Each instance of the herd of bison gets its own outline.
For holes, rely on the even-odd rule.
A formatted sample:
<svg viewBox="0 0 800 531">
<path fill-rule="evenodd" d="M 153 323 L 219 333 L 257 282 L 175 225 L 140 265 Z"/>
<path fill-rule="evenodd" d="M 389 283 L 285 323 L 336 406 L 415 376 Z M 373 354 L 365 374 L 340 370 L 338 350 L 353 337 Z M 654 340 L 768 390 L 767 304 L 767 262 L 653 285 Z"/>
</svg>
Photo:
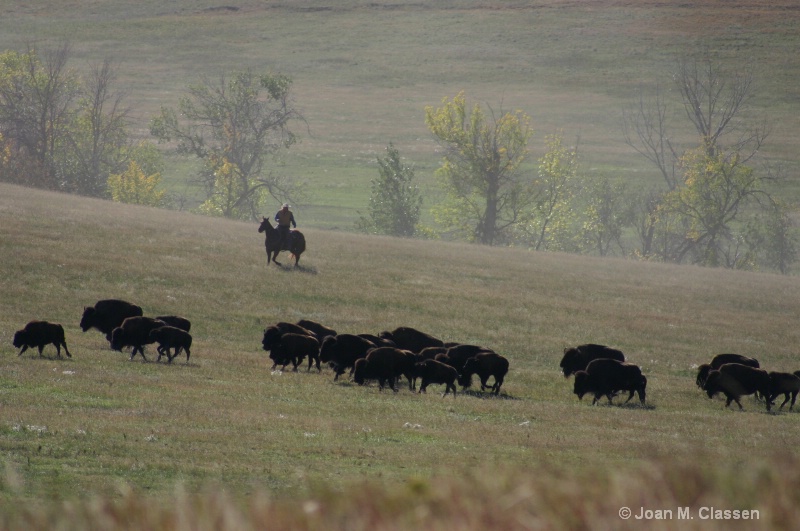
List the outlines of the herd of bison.
<svg viewBox="0 0 800 531">
<path fill-rule="evenodd" d="M 509 367 L 508 360 L 485 346 L 447 342 L 413 328 L 401 327 L 375 335 L 340 333 L 315 321 L 301 320 L 296 323 L 278 322 L 265 328 L 262 340 L 262 349 L 269 352 L 273 370 L 291 365 L 295 372 L 307 358 L 308 371 L 315 367 L 321 373 L 323 363 L 334 371 L 334 382 L 347 371 L 355 383 L 362 385 L 369 381 L 377 381 L 380 390 L 387 386 L 396 392 L 400 377 L 406 377 L 410 389 L 422 393 L 431 384 L 445 385 L 444 396 L 450 393 L 455 397 L 458 383 L 463 389 L 470 388 L 473 375 L 479 376 L 482 391 L 498 396 Z M 139 353 L 145 361 L 145 345 L 157 344 L 158 362 L 165 356 L 168 364 L 183 351 L 188 364 L 192 341 L 190 320 L 173 314 L 145 318 L 141 307 L 123 300 L 107 299 L 85 308 L 79 325 L 84 332 L 94 328 L 104 334 L 113 350 L 131 349 L 130 360 Z M 756 359 L 736 354 L 718 354 L 708 363 L 699 366 L 696 383 L 711 398 L 718 394 L 726 396 L 726 408 L 733 400 L 743 410 L 740 397 L 752 394 L 765 403 L 768 412 L 779 395 L 785 396 L 780 409 L 789 401 L 792 410 L 800 387 L 800 373 L 766 372 Z M 565 349 L 560 366 L 565 377 L 574 376 L 574 393 L 581 399 L 588 394 L 593 396 L 593 405 L 605 395 L 610 405 L 617 394 L 628 392 L 627 403 L 636 395 L 645 404 L 647 380 L 638 366 L 626 362 L 622 351 L 602 345 L 586 344 Z M 60 359 L 62 347 L 69 358 L 63 325 L 43 321 L 31 321 L 14 335 L 13 344 L 21 356 L 28 348 L 38 348 L 40 357 L 46 345 L 54 345 Z"/>
</svg>

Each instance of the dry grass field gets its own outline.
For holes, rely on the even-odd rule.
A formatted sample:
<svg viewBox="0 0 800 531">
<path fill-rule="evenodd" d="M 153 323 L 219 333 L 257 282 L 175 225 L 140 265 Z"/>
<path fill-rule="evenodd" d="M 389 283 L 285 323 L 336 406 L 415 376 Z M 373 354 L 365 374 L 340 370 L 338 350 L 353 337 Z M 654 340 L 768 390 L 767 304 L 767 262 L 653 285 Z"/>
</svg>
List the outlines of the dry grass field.
<svg viewBox="0 0 800 531">
<path fill-rule="evenodd" d="M 780 194 L 798 198 L 800 8 L 788 0 L 641 2 L 543 0 L 531 2 L 444 0 L 440 2 L 286 1 L 86 1 L 0 2 L 0 50 L 71 43 L 79 70 L 110 56 L 117 61 L 138 135 L 146 137 L 147 123 L 161 105 L 174 105 L 186 85 L 247 66 L 289 74 L 309 126 L 280 170 L 309 181 L 309 200 L 295 208 L 309 247 L 296 270 L 268 266 L 257 225 L 0 185 L 0 529 L 348 529 L 795 529 L 800 518 L 799 412 L 766 411 L 763 404 L 747 396 L 742 412 L 706 397 L 695 385 L 696 366 L 719 352 L 756 356 L 767 370 L 798 371 L 800 289 L 796 277 L 350 234 L 376 171 L 375 159 L 390 141 L 414 164 L 429 205 L 437 195 L 432 176 L 440 158 L 424 124 L 424 108 L 464 90 L 473 101 L 531 114 L 539 141 L 557 128 L 580 141 L 585 171 L 643 185 L 656 178 L 620 139 L 621 109 L 638 87 L 667 82 L 675 59 L 710 48 L 729 68 L 749 62 L 757 68 L 759 89 L 753 111 L 772 127 L 766 154 L 784 164 L 789 178 Z M 393 393 L 334 379 L 332 371 L 274 371 L 260 343 L 265 325 L 311 318 L 346 333 L 373 333 L 410 325 L 447 340 L 486 345 L 508 358 L 512 367 L 498 399 L 476 390 L 442 399 L 438 385 L 422 396 L 403 388 Z M 112 296 L 138 303 L 147 315 L 180 314 L 192 320 L 192 359 L 157 364 L 151 347 L 146 362 L 112 350 L 98 331 L 80 332 L 82 308 Z M 595 405 L 577 399 L 557 367 L 564 347 L 591 342 L 619 347 L 649 377 L 647 405 Z M 12 334 L 34 318 L 63 323 L 72 359 L 56 359 L 53 347 L 17 355 Z M 183 192 L 191 164 L 170 157 L 168 186 Z M 711 509 L 758 512 L 757 519 L 731 521 Z M 623 506 L 634 511 L 629 520 L 619 517 Z"/>
<path fill-rule="evenodd" d="M 0 484 L 3 527 L 120 528 L 257 529 L 273 519 L 293 528 L 487 528 L 620 527 L 617 505 L 657 510 L 671 506 L 761 510 L 761 528 L 782 527 L 782 517 L 796 516 L 798 412 L 766 412 L 762 403 L 747 397 L 743 413 L 706 398 L 694 384 L 696 365 L 725 350 L 755 356 L 770 370 L 797 370 L 798 284 L 790 277 L 366 236 L 306 229 L 309 248 L 298 269 L 268 268 L 256 225 L 4 186 L 0 186 L 0 449 L 4 470 Z M 333 379 L 332 371 L 273 372 L 260 344 L 263 327 L 280 320 L 312 318 L 347 333 L 377 332 L 403 325 L 420 328 L 444 339 L 487 345 L 511 360 L 511 370 L 498 399 L 474 390 L 443 399 L 435 385 L 426 396 L 401 388 L 397 394 Z M 191 362 L 155 363 L 151 348 L 146 363 L 110 349 L 100 333 L 78 328 L 83 307 L 112 296 L 140 303 L 147 315 L 174 313 L 191 318 L 194 340 Z M 647 406 L 608 406 L 579 401 L 557 368 L 563 347 L 588 341 L 620 347 L 649 377 Z M 14 332 L 34 318 L 63 323 L 72 359 L 57 359 L 52 347 L 19 355 L 10 343 Z M 727 522 L 696 521 L 697 529 Z"/>
</svg>

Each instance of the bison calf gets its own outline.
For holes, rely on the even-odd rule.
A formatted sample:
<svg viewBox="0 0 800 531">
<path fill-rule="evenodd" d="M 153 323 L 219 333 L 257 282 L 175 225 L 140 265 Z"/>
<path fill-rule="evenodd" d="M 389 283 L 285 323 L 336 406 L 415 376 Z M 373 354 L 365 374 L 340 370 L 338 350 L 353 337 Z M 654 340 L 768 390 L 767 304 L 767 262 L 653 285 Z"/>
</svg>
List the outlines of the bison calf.
<svg viewBox="0 0 800 531">
<path fill-rule="evenodd" d="M 22 355 L 29 348 L 37 347 L 41 358 L 44 346 L 52 344 L 57 348 L 57 357 L 61 357 L 61 347 L 63 346 L 67 356 L 71 358 L 65 340 L 65 334 L 62 325 L 45 321 L 30 321 L 23 329 L 16 332 L 13 339 L 13 346 L 21 349 L 18 355 Z"/>
<path fill-rule="evenodd" d="M 506 358 L 493 352 L 484 352 L 466 360 L 461 375 L 462 382 L 466 383 L 470 382 L 472 374 L 477 374 L 481 381 L 481 391 L 487 388 L 487 381 L 489 377 L 494 377 L 494 384 L 490 387 L 490 392 L 497 396 L 504 381 L 504 378 L 509 369 L 509 363 Z"/>
<path fill-rule="evenodd" d="M 190 349 L 192 342 L 192 336 L 184 329 L 169 325 L 159 327 L 151 330 L 149 334 L 149 341 L 159 344 L 158 349 L 159 355 L 156 361 L 160 361 L 162 355 L 166 355 L 169 363 L 183 350 L 186 352 L 186 362 L 189 363 L 190 353 Z M 174 353 L 170 354 L 170 349 L 174 349 Z"/>
<path fill-rule="evenodd" d="M 455 382 L 458 377 L 458 373 L 455 368 L 444 363 L 431 359 L 426 359 L 415 364 L 413 370 L 414 377 L 421 379 L 418 393 L 426 392 L 427 386 L 431 384 L 443 384 L 446 386 L 445 391 L 442 396 L 444 397 L 451 390 L 455 399 L 456 393 L 456 387 Z"/>
<path fill-rule="evenodd" d="M 800 392 L 800 377 L 795 373 L 773 372 L 768 372 L 770 381 L 770 394 L 768 398 L 769 403 L 774 403 L 774 399 L 780 394 L 784 394 L 784 400 L 778 409 L 782 409 L 787 402 L 791 399 L 790 410 L 792 410 L 797 398 L 798 392 Z"/>
<path fill-rule="evenodd" d="M 303 334 L 287 333 L 282 335 L 277 343 L 273 345 L 269 355 L 273 362 L 272 370 L 279 364 L 284 369 L 288 363 L 292 363 L 295 371 L 302 362 L 304 358 L 308 357 L 308 371 L 316 360 L 317 369 L 321 372 L 319 356 L 319 342 L 313 337 Z"/>
</svg>

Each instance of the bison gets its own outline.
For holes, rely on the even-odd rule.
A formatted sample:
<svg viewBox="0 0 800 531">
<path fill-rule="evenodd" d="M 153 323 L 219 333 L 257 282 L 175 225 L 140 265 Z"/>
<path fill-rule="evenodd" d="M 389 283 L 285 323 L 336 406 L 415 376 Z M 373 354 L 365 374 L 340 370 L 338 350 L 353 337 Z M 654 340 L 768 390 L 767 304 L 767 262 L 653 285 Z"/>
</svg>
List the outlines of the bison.
<svg viewBox="0 0 800 531">
<path fill-rule="evenodd" d="M 369 351 L 365 358 L 357 360 L 354 367 L 353 379 L 358 385 L 363 385 L 367 379 L 377 379 L 381 390 L 388 384 L 391 389 L 396 392 L 395 382 L 398 377 L 406 375 L 410 386 L 413 376 L 415 362 L 414 353 L 393 347 L 377 347 Z"/>
<path fill-rule="evenodd" d="M 337 332 L 333 329 L 312 320 L 304 319 L 300 319 L 296 324 L 312 333 L 320 343 L 325 337 L 337 335 Z"/>
<path fill-rule="evenodd" d="M 737 354 L 726 353 L 716 355 L 712 358 L 711 362 L 707 364 L 703 364 L 698 367 L 698 374 L 696 380 L 697 386 L 702 389 L 706 378 L 707 378 L 709 371 L 716 369 L 727 363 L 736 363 L 756 368 L 761 368 L 757 359 Z"/>
<path fill-rule="evenodd" d="M 158 343 L 158 350 L 159 354 L 157 362 L 161 359 L 162 355 L 166 355 L 169 363 L 183 350 L 186 352 L 186 362 L 189 363 L 190 353 L 190 349 L 192 342 L 192 336 L 185 330 L 176 326 L 166 325 L 150 330 L 149 335 L 149 339 L 151 343 Z M 174 349 L 174 353 L 170 354 L 170 349 Z"/>
<path fill-rule="evenodd" d="M 446 387 L 443 397 L 451 390 L 454 398 L 456 395 L 456 389 L 455 382 L 458 377 L 458 373 L 455 368 L 444 363 L 431 359 L 425 359 L 414 364 L 413 371 L 413 377 L 421 379 L 418 393 L 426 392 L 427 386 L 431 384 L 444 384 Z"/>
<path fill-rule="evenodd" d="M 314 334 L 308 330 L 296 324 L 285 322 L 279 322 L 265 328 L 262 340 L 262 346 L 265 351 L 270 351 L 275 344 L 278 344 L 281 336 L 286 333 L 292 333 L 313 336 Z"/>
<path fill-rule="evenodd" d="M 156 316 L 155 319 L 165 322 L 168 325 L 173 327 L 178 328 L 186 332 L 190 332 L 191 326 L 191 322 L 187 319 L 183 317 L 175 315 L 165 315 L 161 316 Z"/>
<path fill-rule="evenodd" d="M 469 359 L 483 353 L 494 353 L 491 349 L 477 345 L 465 344 L 457 344 L 447 348 L 446 352 L 435 355 L 434 359 L 452 366 L 461 374 L 466 363 Z M 463 381 L 459 383 L 464 387 L 469 387 Z"/>
<path fill-rule="evenodd" d="M 770 380 L 770 394 L 767 401 L 774 404 L 774 400 L 779 394 L 784 394 L 784 400 L 778 409 L 782 409 L 787 402 L 791 399 L 790 410 L 792 410 L 797 398 L 798 392 L 800 392 L 800 377 L 797 376 L 800 371 L 793 373 L 777 372 L 773 371 L 768 373 Z"/>
<path fill-rule="evenodd" d="M 31 321 L 21 330 L 16 331 L 13 338 L 13 344 L 15 348 L 20 348 L 18 356 L 23 354 L 29 348 L 37 347 L 41 358 L 44 346 L 51 344 L 55 346 L 57 350 L 57 357 L 61 357 L 61 347 L 63 346 L 67 357 L 72 357 L 67 347 L 65 340 L 65 333 L 62 325 L 45 321 Z"/>
<path fill-rule="evenodd" d="M 600 358 L 590 362 L 585 369 L 575 372 L 574 392 L 581 400 L 586 393 L 592 393 L 594 397 L 592 404 L 596 404 L 601 396 L 607 396 L 610 405 L 614 395 L 620 391 L 629 391 L 629 396 L 625 403 L 629 402 L 637 392 L 641 404 L 645 403 L 647 379 L 642 373 L 639 366 L 608 358 Z"/>
<path fill-rule="evenodd" d="M 624 363 L 625 359 L 624 354 L 619 350 L 604 345 L 592 344 L 584 344 L 576 347 L 566 348 L 560 364 L 564 377 L 568 377 L 578 371 L 585 370 L 589 363 L 596 359 L 613 359 Z"/>
<path fill-rule="evenodd" d="M 718 369 L 709 371 L 703 387 L 709 398 L 713 398 L 718 392 L 726 395 L 726 408 L 730 405 L 731 401 L 735 401 L 742 411 L 743 408 L 739 399 L 741 396 L 758 393 L 765 397 L 767 411 L 770 411 L 771 404 L 770 399 L 770 378 L 767 372 L 761 369 L 735 363 L 724 364 Z"/>
<path fill-rule="evenodd" d="M 142 316 L 143 312 L 141 307 L 123 300 L 115 299 L 99 300 L 93 307 L 85 307 L 83 315 L 80 322 L 80 327 L 84 333 L 93 327 L 104 333 L 107 340 L 111 342 L 111 336 L 114 329 L 120 326 L 126 318 L 131 317 Z"/>
<path fill-rule="evenodd" d="M 157 320 L 153 318 L 141 316 L 134 316 L 124 320 L 121 325 L 113 330 L 111 336 L 111 348 L 118 351 L 127 346 L 133 347 L 130 358 L 132 361 L 138 351 L 146 362 L 144 351 L 145 345 L 155 343 L 150 334 L 155 329 L 166 326 L 166 323 Z"/>
<path fill-rule="evenodd" d="M 286 365 L 291 362 L 295 371 L 302 362 L 304 358 L 308 357 L 308 371 L 316 360 L 317 369 L 321 372 L 319 353 L 320 345 L 316 338 L 304 334 L 286 333 L 281 336 L 279 342 L 272 347 L 270 357 L 274 362 L 272 367 L 273 371 L 277 365 L 281 365 L 285 369 Z"/>
<path fill-rule="evenodd" d="M 431 335 L 409 327 L 399 327 L 391 331 L 383 331 L 378 335 L 385 339 L 391 340 L 398 348 L 416 353 L 427 347 L 444 345 L 443 341 Z"/>
<path fill-rule="evenodd" d="M 471 358 L 467 359 L 461 373 L 461 378 L 462 382 L 469 382 L 472 374 L 477 374 L 481 381 L 481 391 L 487 388 L 487 381 L 489 377 L 494 377 L 494 383 L 491 387 L 490 390 L 496 397 L 499 393 L 500 388 L 509 369 L 509 363 L 506 358 L 493 352 L 482 352 Z"/>
<path fill-rule="evenodd" d="M 357 335 L 347 334 L 338 334 L 338 335 L 325 338 L 321 344 L 320 349 L 320 361 L 331 365 L 335 373 L 334 381 L 349 368 L 353 372 L 355 368 L 356 360 L 366 357 L 368 351 L 376 347 L 374 343 Z"/>
</svg>

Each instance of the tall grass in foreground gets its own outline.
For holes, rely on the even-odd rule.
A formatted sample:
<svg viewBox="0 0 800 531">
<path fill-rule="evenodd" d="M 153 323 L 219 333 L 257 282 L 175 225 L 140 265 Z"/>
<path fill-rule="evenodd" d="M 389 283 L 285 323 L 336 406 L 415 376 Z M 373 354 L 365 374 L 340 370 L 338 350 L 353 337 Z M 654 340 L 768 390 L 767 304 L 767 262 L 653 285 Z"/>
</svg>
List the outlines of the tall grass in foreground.
<svg viewBox="0 0 800 531">
<path fill-rule="evenodd" d="M 193 494 L 178 485 L 173 493 L 153 497 L 122 487 L 117 495 L 37 505 L 0 514 L 0 526 L 4 529 L 114 530 L 235 531 L 274 529 L 310 530 L 457 529 L 462 531 L 496 529 L 702 529 L 796 529 L 800 511 L 800 464 L 795 458 L 785 457 L 734 468 L 728 463 L 682 463 L 654 461 L 624 470 L 588 467 L 575 474 L 549 465 L 527 472 L 482 467 L 461 477 L 439 476 L 429 479 L 414 478 L 392 485 L 377 485 L 364 482 L 333 490 L 324 486 L 312 486 L 307 495 L 291 499 L 261 490 L 241 500 L 231 496 L 221 484 Z"/>
</svg>

